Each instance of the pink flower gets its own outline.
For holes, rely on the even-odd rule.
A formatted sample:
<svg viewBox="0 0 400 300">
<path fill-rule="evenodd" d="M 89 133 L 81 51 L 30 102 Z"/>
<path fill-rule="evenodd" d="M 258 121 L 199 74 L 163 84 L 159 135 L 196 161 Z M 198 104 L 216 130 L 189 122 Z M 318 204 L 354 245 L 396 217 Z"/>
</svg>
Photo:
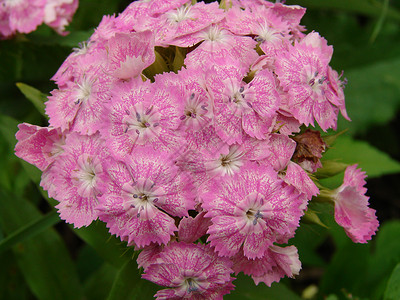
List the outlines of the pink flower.
<svg viewBox="0 0 400 300">
<path fill-rule="evenodd" d="M 1 9 L 1 4 L 0 7 L 0 39 L 6 38 L 12 35 L 14 31 L 13 30 L 10 26 L 9 19 L 9 13 L 7 10 L 3 9 Z"/>
<path fill-rule="evenodd" d="M 179 224 L 178 231 L 179 240 L 188 243 L 192 243 L 194 242 L 206 234 L 208 227 L 212 224 L 210 219 L 205 217 L 205 211 L 200 211 L 195 218 L 191 217 L 192 216 L 182 218 Z"/>
<path fill-rule="evenodd" d="M 107 140 L 107 144 L 111 154 L 117 159 L 121 159 L 126 155 L 131 153 L 136 146 L 152 145 L 156 149 L 160 149 L 166 151 L 173 151 L 182 145 L 179 142 L 180 138 L 175 131 L 180 124 L 181 108 L 182 102 L 179 98 L 181 96 L 175 88 L 164 89 L 161 85 L 146 83 L 139 84 L 132 82 L 124 85 L 120 85 L 120 88 L 116 89 L 112 97 L 111 103 L 106 106 L 109 113 L 105 115 L 101 134 Z"/>
<path fill-rule="evenodd" d="M 152 28 L 159 28 L 157 35 L 159 45 L 164 45 L 175 44 L 173 39 L 190 35 L 198 32 L 210 25 L 218 22 L 224 18 L 224 10 L 219 9 L 217 1 L 207 4 L 203 2 L 198 2 L 193 5 L 184 5 L 174 10 L 170 10 L 161 16 L 154 19 L 154 23 L 151 24 Z"/>
<path fill-rule="evenodd" d="M 294 152 L 296 147 L 296 142 L 284 135 L 278 134 L 272 134 L 269 144 L 270 146 L 270 155 L 260 162 L 264 164 L 273 166 L 274 169 L 279 172 L 281 178 L 288 184 L 296 188 L 298 192 L 305 194 L 307 199 L 311 200 L 312 196 L 317 196 L 319 190 L 303 168 L 299 165 L 291 161 Z M 305 207 L 308 203 L 304 203 Z"/>
<path fill-rule="evenodd" d="M 176 229 L 174 217 L 188 216 L 188 210 L 194 208 L 195 192 L 192 187 L 191 180 L 185 173 L 179 172 L 168 152 L 156 151 L 149 147 L 139 147 L 130 155 L 125 158 L 125 163 L 109 160 L 107 164 L 107 169 L 110 179 L 106 192 L 102 195 L 98 209 L 100 219 L 107 223 L 111 233 L 120 236 L 122 240 L 127 238 L 128 244 L 134 244 L 141 248 L 152 243 L 167 244 Z"/>
<path fill-rule="evenodd" d="M 164 245 L 159 245 L 155 243 L 153 243 L 148 246 L 144 247 L 140 252 L 137 259 L 138 268 L 142 268 L 146 271 L 147 267 L 154 263 L 156 261 L 157 257 L 164 247 Z"/>
<path fill-rule="evenodd" d="M 182 242 L 177 243 L 173 242 L 162 250 L 155 261 L 147 267 L 142 277 L 159 285 L 169 287 L 169 289 L 164 289 L 157 292 L 155 296 L 159 299 L 218 299 L 222 300 L 222 296 L 229 293 L 234 287 L 232 283 L 234 278 L 229 275 L 233 272 L 232 263 L 228 258 L 219 257 L 208 245 L 197 244 L 189 244 Z"/>
<path fill-rule="evenodd" d="M 0 10 L 8 13 L 9 19 L 9 26 L 13 33 L 17 31 L 23 33 L 28 33 L 35 30 L 43 21 L 44 13 L 44 7 L 47 0 L 38 0 L 26 1 L 20 0 L 16 1 L 0 0 Z"/>
<path fill-rule="evenodd" d="M 268 144 L 270 151 L 267 158 L 261 162 L 273 167 L 275 171 L 281 171 L 285 169 L 292 156 L 295 150 L 296 146 L 296 142 L 288 137 L 284 135 L 280 134 L 275 134 L 271 134 L 271 136 Z"/>
<path fill-rule="evenodd" d="M 176 87 L 179 95 L 176 100 L 182 102 L 180 106 L 181 110 L 180 118 L 180 124 L 178 128 L 185 139 L 191 139 L 191 136 L 199 132 L 206 127 L 208 127 L 212 121 L 213 115 L 212 106 L 209 95 L 206 90 L 205 85 L 205 74 L 199 70 L 197 70 L 182 68 L 177 74 L 172 72 L 160 74 L 155 77 L 155 84 L 168 88 L 172 86 Z"/>
<path fill-rule="evenodd" d="M 63 130 L 67 129 L 81 133 L 91 135 L 100 129 L 102 125 L 102 121 L 100 117 L 104 114 L 105 104 L 108 102 L 110 94 L 110 87 L 113 79 L 104 72 L 105 58 L 106 51 L 97 51 L 90 56 L 86 56 L 84 61 L 77 67 L 73 78 L 60 88 L 52 91 L 52 95 L 46 103 L 46 113 L 50 116 L 49 124 L 55 127 L 59 127 Z"/>
<path fill-rule="evenodd" d="M 294 246 L 280 247 L 275 245 L 271 245 L 266 252 L 265 256 L 261 258 L 257 258 L 253 260 L 247 258 L 240 252 L 232 258 L 233 263 L 233 268 L 236 274 L 240 272 L 251 276 L 257 286 L 260 282 L 264 282 L 268 287 L 274 282 L 278 282 L 285 276 L 292 278 L 296 275 L 298 275 L 301 268 L 301 263 L 299 259 L 297 248 Z"/>
<path fill-rule="evenodd" d="M 221 145 L 219 149 L 215 151 L 209 151 L 212 149 L 205 148 L 200 151 L 204 162 L 206 172 L 212 177 L 218 177 L 227 175 L 232 176 L 239 171 L 244 164 L 249 161 L 262 161 L 269 153 L 269 144 L 268 140 L 258 140 L 245 135 L 241 144 Z"/>
<path fill-rule="evenodd" d="M 336 128 L 337 110 L 335 106 L 329 101 L 327 101 L 326 94 L 329 88 L 327 80 L 328 73 L 328 66 L 333 50 L 332 46 L 328 46 L 326 40 L 320 37 L 318 33 L 312 32 L 299 42 L 295 42 L 294 46 L 288 44 L 288 51 L 281 51 L 276 58 L 276 73 L 282 87 L 289 95 L 288 102 L 289 109 L 295 118 L 306 125 L 314 125 L 314 118 L 325 132 L 329 128 Z"/>
<path fill-rule="evenodd" d="M 185 65 L 189 68 L 209 68 L 210 64 L 210 61 L 217 65 L 219 61 L 226 59 L 236 61 L 241 67 L 248 68 L 258 57 L 256 50 L 255 52 L 256 42 L 251 37 L 235 35 L 221 26 L 212 24 L 203 30 L 192 35 L 183 36 L 174 40 L 173 43 L 179 46 L 193 46 L 201 41 L 201 44 L 194 50 L 188 54 L 185 60 Z"/>
<path fill-rule="evenodd" d="M 273 61 L 277 53 L 284 45 L 283 41 L 291 38 L 289 33 L 290 29 L 287 22 L 271 8 L 266 6 L 255 6 L 257 7 L 243 10 L 238 7 L 234 7 L 228 11 L 226 19 L 226 25 L 233 33 L 241 35 L 251 35 L 255 36 L 255 41 L 258 41 L 260 49 Z"/>
<path fill-rule="evenodd" d="M 0 37 L 4 37 L 6 38 L 18 32 L 23 33 L 29 33 L 35 30 L 40 24 L 44 23 L 56 30 L 57 33 L 65 35 L 64 28 L 71 20 L 78 6 L 78 0 L 31 0 L 27 1 L 23 0 L 0 0 Z"/>
<path fill-rule="evenodd" d="M 176 9 L 189 2 L 186 0 L 140 0 L 138 1 L 133 1 L 118 17 L 116 26 L 126 31 L 130 31 L 142 21 L 151 17 L 159 15 L 171 10 Z"/>
<path fill-rule="evenodd" d="M 25 123 L 23 123 L 18 126 L 19 130 L 16 135 L 18 141 L 15 147 L 15 153 L 17 156 L 34 165 L 43 171 L 53 162 L 57 156 L 64 151 L 62 147 L 65 143 L 65 138 L 62 134 L 59 128 L 55 128 L 41 127 Z"/>
<path fill-rule="evenodd" d="M 253 80 L 247 84 L 242 81 L 245 74 L 243 69 L 231 64 L 232 65 L 216 66 L 208 72 L 207 84 L 214 106 L 214 124 L 217 134 L 228 144 L 238 143 L 241 144 L 245 134 L 260 140 L 266 139 L 272 128 L 273 124 L 273 117 L 279 105 L 280 99 L 276 89 L 275 79 L 269 70 L 263 70 L 257 73 Z"/>
<path fill-rule="evenodd" d="M 214 246 L 219 255 L 230 257 L 237 254 L 242 247 L 245 256 L 251 259 L 264 257 L 266 249 L 274 242 L 284 243 L 293 236 L 300 218 L 303 213 L 299 206 L 302 200 L 293 192 L 293 188 L 288 186 L 284 187 L 274 171 L 270 168 L 259 166 L 253 163 L 249 163 L 241 168 L 240 172 L 231 177 L 220 178 L 211 191 L 204 196 L 203 207 L 207 212 L 206 217 L 210 217 L 213 224 L 208 230 L 210 246 Z"/>
<path fill-rule="evenodd" d="M 60 213 L 60 217 L 76 227 L 88 226 L 93 220 L 97 219 L 97 212 L 95 209 L 98 203 L 97 197 L 103 192 L 104 183 L 106 179 L 105 169 L 103 163 L 108 154 L 105 148 L 103 140 L 97 135 L 88 136 L 72 133 L 67 136 L 65 141 L 64 152 L 59 155 L 49 170 L 48 178 L 57 188 L 57 194 L 55 199 L 60 202 L 56 207 Z"/>
<path fill-rule="evenodd" d="M 366 190 L 364 186 L 366 184 L 365 180 L 366 174 L 360 170 L 362 169 L 357 169 L 357 165 L 353 165 L 346 168 L 344 177 L 344 181 L 342 185 L 334 191 L 333 200 L 335 204 L 335 219 L 338 224 L 343 227 L 347 235 L 351 238 L 353 242 L 362 243 L 366 243 L 376 233 L 379 223 L 376 217 L 374 209 L 368 207 L 369 203 L 368 202 L 369 197 L 365 196 Z"/>
<path fill-rule="evenodd" d="M 122 80 L 127 80 L 135 78 L 141 79 L 140 75 L 143 70 L 155 61 L 154 46 L 154 35 L 149 31 L 144 31 L 146 32 L 124 34 L 118 33 L 108 41 L 108 59 L 110 67 L 110 71 L 113 75 L 115 77 Z"/>
<path fill-rule="evenodd" d="M 71 20 L 75 12 L 78 7 L 78 0 L 48 0 L 45 6 L 44 15 L 44 23 L 53 28 L 60 34 L 66 34 L 64 30 Z"/>
</svg>

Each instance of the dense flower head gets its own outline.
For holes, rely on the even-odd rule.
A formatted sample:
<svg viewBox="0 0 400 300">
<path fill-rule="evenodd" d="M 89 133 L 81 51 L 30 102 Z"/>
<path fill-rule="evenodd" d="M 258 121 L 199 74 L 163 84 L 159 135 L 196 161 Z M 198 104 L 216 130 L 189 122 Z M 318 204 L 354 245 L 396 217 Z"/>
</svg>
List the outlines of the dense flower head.
<svg viewBox="0 0 400 300">
<path fill-rule="evenodd" d="M 1 18 L 0 27 L 0 39 L 7 38 L 17 33 L 29 33 L 35 30 L 40 24 L 44 23 L 54 29 L 58 33 L 64 35 L 66 34 L 65 27 L 71 20 L 78 6 L 78 0 L 32 0 L 28 1 L 14 0 L 0 0 L 0 14 Z"/>
<path fill-rule="evenodd" d="M 323 131 L 336 128 L 339 111 L 347 120 L 341 76 L 328 65 L 334 50 L 317 32 L 306 33 L 300 23 L 305 8 L 260 0 L 235 0 L 210 3 L 182 0 L 142 0 L 133 2 L 119 15 L 105 16 L 89 40 L 71 53 L 52 79 L 57 85 L 45 105 L 50 127 L 40 127 L 24 123 L 18 127 L 16 154 L 43 171 L 41 185 L 57 202 L 61 218 L 77 227 L 88 226 L 95 219 L 105 222 L 111 233 L 141 252 L 137 262 L 145 271 L 143 277 L 167 288 L 156 293 L 157 299 L 220 299 L 234 288 L 232 273 L 242 272 L 252 277 L 255 283 L 263 282 L 269 285 L 285 276 L 293 277 L 299 273 L 301 266 L 296 247 L 286 245 L 294 235 L 311 200 L 320 193 L 315 172 L 322 167 L 321 160 L 328 147 L 318 131 L 304 128 L 317 123 Z M 376 230 L 378 225 L 365 193 L 363 173 L 353 166 L 346 170 L 344 184 L 334 192 L 335 218 L 354 242 L 366 242 Z M 58 28 L 65 24 L 65 19 L 56 21 L 53 9 L 66 17 L 75 1 L 63 0 L 58 9 L 54 0 L 46 11 L 46 20 Z M 4 1 L 0 15 L 13 4 L 21 12 L 27 12 L 21 1 Z M 45 0 L 34 0 L 37 8 L 44 5 Z M 1 29 L 6 30 L 5 24 L 0 23 Z"/>
</svg>

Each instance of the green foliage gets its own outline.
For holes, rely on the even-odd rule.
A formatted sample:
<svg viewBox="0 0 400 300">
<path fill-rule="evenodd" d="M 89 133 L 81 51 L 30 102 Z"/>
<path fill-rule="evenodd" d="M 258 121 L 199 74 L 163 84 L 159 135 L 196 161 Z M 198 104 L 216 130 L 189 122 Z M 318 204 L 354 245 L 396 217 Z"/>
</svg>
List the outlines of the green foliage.
<svg viewBox="0 0 400 300">
<path fill-rule="evenodd" d="M 345 75 L 349 82 L 345 90 L 347 102 L 346 105 L 349 115 L 352 120 L 350 124 L 342 119 L 339 123 L 339 129 L 349 128 L 351 133 L 365 132 L 369 126 L 383 124 L 393 119 L 400 106 L 400 58 L 376 63 L 362 67 L 348 70 Z"/>
<path fill-rule="evenodd" d="M 12 247 L 14 256 L 21 272 L 30 289 L 35 296 L 40 299 L 78 299 L 82 298 L 82 288 L 79 282 L 74 264 L 71 259 L 64 243 L 58 234 L 52 229 L 44 230 L 34 238 L 21 240 Z M 40 218 L 41 214 L 33 205 L 26 200 L 11 194 L 0 191 L 0 202 L 1 206 L 0 215 L 0 224 L 3 231 L 8 235 L 25 226 L 36 219 Z"/>
<path fill-rule="evenodd" d="M 84 288 L 85 294 L 88 300 L 94 300 L 105 299 L 109 293 L 113 285 L 114 280 L 117 275 L 117 268 L 107 263 L 103 263 L 97 270 L 92 273 L 90 277 L 86 280 L 84 284 Z"/>
<path fill-rule="evenodd" d="M 0 253 L 9 250 L 13 246 L 18 243 L 20 243 L 27 239 L 31 238 L 36 235 L 40 233 L 46 229 L 57 224 L 60 220 L 59 216 L 55 212 L 51 212 L 46 215 L 42 216 L 38 219 L 24 226 L 19 228 L 14 232 L 9 235 L 5 238 L 0 241 Z"/>
<path fill-rule="evenodd" d="M 38 111 L 41 114 L 45 117 L 48 117 L 45 113 L 45 103 L 47 100 L 47 96 L 38 90 L 26 84 L 22 83 L 16 83 L 16 85 L 25 96 L 27 99 L 31 101 Z"/>
<path fill-rule="evenodd" d="M 400 298 L 400 262 L 394 269 L 391 275 L 384 294 L 384 300 L 395 300 Z"/>
<path fill-rule="evenodd" d="M 90 226 L 77 229 L 75 229 L 75 233 L 83 240 L 89 245 L 93 247 L 96 251 L 98 255 L 104 259 L 107 262 L 116 267 L 120 267 L 129 259 L 129 255 L 125 252 L 127 252 L 126 244 L 122 242 L 114 236 L 110 235 L 104 223 L 97 221 L 98 222 L 93 222 Z"/>
<path fill-rule="evenodd" d="M 235 290 L 231 292 L 231 294 L 225 296 L 224 299 L 231 300 L 244 300 L 259 299 L 278 300 L 283 299 L 300 300 L 301 298 L 287 287 L 284 283 L 272 283 L 271 287 L 267 287 L 264 283 L 260 283 L 256 288 L 251 288 L 254 284 L 251 278 L 240 273 L 234 283 L 236 287 Z"/>
<path fill-rule="evenodd" d="M 368 0 L 370 1 L 362 0 L 327 0 L 323 1 L 313 0 L 299 0 L 295 1 L 291 0 L 286 2 L 289 4 L 297 4 L 308 8 L 329 9 L 337 9 L 345 11 L 367 15 L 377 17 L 381 15 L 381 11 L 385 9 L 385 5 L 381 2 L 376 0 Z M 400 20 L 400 11 L 393 9 L 388 13 L 388 17 L 396 20 Z"/>
<path fill-rule="evenodd" d="M 359 141 L 355 140 L 349 136 L 340 136 L 337 140 L 332 148 L 323 155 L 324 160 L 332 160 L 343 163 L 351 164 L 358 163 L 358 166 L 362 168 L 367 174 L 369 178 L 377 177 L 385 174 L 400 173 L 400 163 L 394 160 L 388 155 L 372 146 L 364 141 Z M 342 180 L 341 176 L 336 176 L 322 181 L 324 184 L 328 183 L 329 187 L 337 187 L 341 184 Z"/>
<path fill-rule="evenodd" d="M 158 289 L 156 285 L 148 281 L 142 280 L 136 261 L 132 259 L 126 262 L 119 270 L 114 282 L 110 293 L 107 300 L 122 300 L 129 299 L 134 300 L 147 299 L 151 299 Z"/>
</svg>

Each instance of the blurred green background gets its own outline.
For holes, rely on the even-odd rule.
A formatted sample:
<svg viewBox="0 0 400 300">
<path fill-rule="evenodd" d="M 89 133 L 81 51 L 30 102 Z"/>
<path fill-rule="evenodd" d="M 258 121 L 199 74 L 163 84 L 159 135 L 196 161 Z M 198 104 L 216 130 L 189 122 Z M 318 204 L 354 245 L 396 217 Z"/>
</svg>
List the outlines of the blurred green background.
<svg viewBox="0 0 400 300">
<path fill-rule="evenodd" d="M 297 279 L 285 279 L 269 288 L 262 284 L 255 288 L 251 279 L 241 276 L 234 282 L 238 288 L 225 299 L 394 299 L 400 299 L 400 144 L 400 1 L 374 0 L 295 0 L 285 2 L 309 8 L 302 22 L 309 32 L 315 30 L 327 39 L 329 44 L 335 46 L 331 66 L 339 72 L 344 69 L 344 76 L 349 82 L 345 90 L 347 109 L 352 122 L 339 119 L 338 130 L 349 129 L 345 136 L 341 136 L 325 157 L 349 163 L 358 163 L 368 174 L 367 187 L 371 205 L 376 210 L 381 226 L 377 236 L 367 245 L 354 244 L 333 221 L 332 211 L 323 207 L 314 207 L 330 230 L 317 225 L 303 224 L 292 241 L 298 248 L 303 267 Z M 130 1 L 80 0 L 80 6 L 69 28 L 70 35 L 62 38 L 44 25 L 32 34 L 17 36 L 13 39 L 0 41 L 0 299 L 151 299 L 156 289 L 153 284 L 140 279 L 131 249 L 127 250 L 124 244 L 109 235 L 102 222 L 96 222 L 87 228 L 77 230 L 60 220 L 52 207 L 56 202 L 48 198 L 38 186 L 41 174 L 38 170 L 14 156 L 13 151 L 18 123 L 25 122 L 47 127 L 47 121 L 37 108 L 44 104 L 29 101 L 15 84 L 19 82 L 33 87 L 48 95 L 56 86 L 49 80 L 73 48 L 81 41 L 88 39 L 104 14 L 111 14 L 123 11 Z M 40 99 L 41 95 L 20 84 L 28 98 Z M 341 177 L 325 181 L 329 187 L 339 186 Z"/>
</svg>

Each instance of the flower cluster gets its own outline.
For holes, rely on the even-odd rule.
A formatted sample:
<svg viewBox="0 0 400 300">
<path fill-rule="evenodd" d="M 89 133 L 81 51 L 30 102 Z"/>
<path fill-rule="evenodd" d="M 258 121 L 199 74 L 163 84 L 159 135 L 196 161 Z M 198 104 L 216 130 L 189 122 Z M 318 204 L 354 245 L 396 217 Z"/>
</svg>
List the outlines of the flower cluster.
<svg viewBox="0 0 400 300">
<path fill-rule="evenodd" d="M 13 35 L 17 32 L 24 33 L 30 33 L 43 23 L 51 27 L 60 34 L 65 34 L 64 29 L 66 25 L 70 22 L 78 6 L 78 0 L 31 0 L 27 1 L 23 0 L 0 0 L 0 39 L 9 37 Z"/>
<path fill-rule="evenodd" d="M 294 235 L 311 199 L 320 193 L 311 174 L 321 167 L 320 159 L 327 146 L 318 132 L 300 128 L 317 123 L 322 130 L 335 129 L 339 112 L 347 119 L 342 82 L 338 73 L 328 66 L 334 49 L 316 32 L 305 34 L 300 21 L 305 12 L 305 8 L 258 0 L 234 0 L 208 4 L 184 0 L 133 1 L 119 16 L 105 16 L 89 41 L 68 57 L 53 78 L 58 86 L 45 104 L 50 127 L 21 124 L 17 136 L 16 154 L 43 171 L 41 185 L 56 201 L 61 218 L 78 227 L 87 226 L 97 218 L 106 223 L 110 232 L 141 251 L 137 262 L 145 271 L 143 277 L 167 288 L 156 293 L 157 299 L 219 299 L 234 288 L 231 274 L 243 272 L 252 277 L 256 284 L 262 282 L 269 285 L 285 276 L 292 277 L 298 274 L 301 267 L 296 246 L 286 244 Z M 378 223 L 365 195 L 364 178 L 360 170 L 353 166 L 346 170 L 345 183 L 330 195 L 337 221 L 355 242 L 366 242 L 377 229 Z"/>
</svg>

